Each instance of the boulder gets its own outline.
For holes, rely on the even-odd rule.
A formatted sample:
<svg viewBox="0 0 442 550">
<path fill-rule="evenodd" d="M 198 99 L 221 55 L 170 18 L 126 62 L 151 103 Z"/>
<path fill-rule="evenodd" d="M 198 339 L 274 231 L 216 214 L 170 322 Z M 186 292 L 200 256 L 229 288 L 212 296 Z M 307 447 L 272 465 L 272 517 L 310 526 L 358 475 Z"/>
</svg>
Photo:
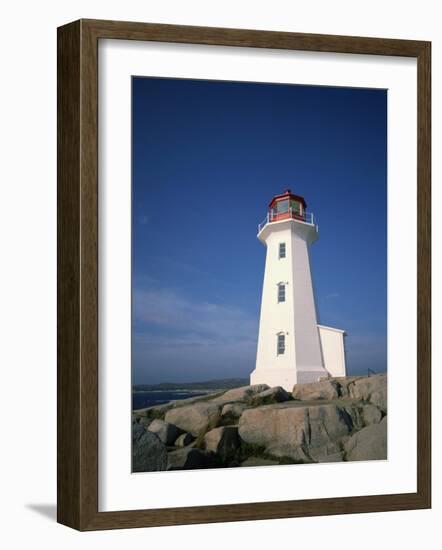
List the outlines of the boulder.
<svg viewBox="0 0 442 550">
<path fill-rule="evenodd" d="M 170 401 L 160 405 L 154 405 L 146 408 L 133 410 L 133 415 L 136 417 L 144 417 L 149 419 L 153 419 L 157 418 L 164 419 L 166 413 L 170 410 L 176 408 L 187 406 L 194 403 L 207 401 L 207 400 L 217 396 L 217 395 L 221 396 L 225 391 L 219 391 L 217 392 L 212 392 L 204 395 L 187 398 L 186 399 Z"/>
<path fill-rule="evenodd" d="M 361 401 L 368 402 L 376 406 L 385 413 L 387 412 L 387 374 L 383 373 L 367 377 L 359 378 L 348 384 L 348 390 L 350 398 Z"/>
<path fill-rule="evenodd" d="M 155 434 L 145 429 L 145 427 L 139 424 L 132 425 L 132 472 L 139 472 L 166 470 L 167 467 L 167 451 L 165 446 Z"/>
<path fill-rule="evenodd" d="M 194 440 L 193 436 L 189 433 L 185 432 L 187 433 L 184 433 L 179 436 L 178 437 L 174 443 L 175 447 L 184 447 L 190 444 Z"/>
<path fill-rule="evenodd" d="M 379 423 L 382 418 L 382 412 L 376 406 L 369 403 L 364 403 L 360 404 L 358 403 L 346 404 L 345 401 L 341 401 L 342 406 L 352 419 L 353 427 L 353 432 L 372 424 Z"/>
<path fill-rule="evenodd" d="M 383 416 L 381 410 L 376 406 L 372 404 L 367 404 L 362 407 L 362 413 L 364 421 L 365 426 L 367 426 L 381 422 Z"/>
<path fill-rule="evenodd" d="M 370 425 L 355 433 L 345 444 L 346 460 L 351 461 L 374 460 L 383 460 L 387 459 L 387 417 L 385 416 L 380 423 Z"/>
<path fill-rule="evenodd" d="M 254 385 L 246 386 L 229 390 L 212 400 L 218 404 L 223 405 L 227 403 L 238 402 L 249 403 L 252 399 L 254 395 L 259 393 L 269 388 L 268 384 L 258 384 Z"/>
<path fill-rule="evenodd" d="M 209 452 L 192 447 L 188 447 L 174 451 L 169 452 L 167 458 L 167 469 L 170 470 L 195 469 L 214 467 L 219 466 L 219 461 L 216 456 Z"/>
<path fill-rule="evenodd" d="M 270 388 L 258 393 L 252 397 L 251 404 L 254 406 L 283 402 L 288 401 L 292 397 L 286 390 L 279 386 L 275 386 L 277 387 Z"/>
<path fill-rule="evenodd" d="M 132 425 L 132 444 L 136 443 L 146 430 L 145 427 L 137 422 L 133 422 Z"/>
<path fill-rule="evenodd" d="M 222 408 L 222 415 L 223 419 L 232 420 L 237 420 L 241 415 L 245 408 L 247 408 L 247 405 L 237 402 L 239 403 L 231 403 L 225 404 Z"/>
<path fill-rule="evenodd" d="M 175 441 L 182 431 L 174 425 L 160 419 L 155 419 L 150 422 L 147 428 L 149 432 L 155 433 L 164 444 L 169 446 L 174 444 Z"/>
<path fill-rule="evenodd" d="M 215 427 L 220 419 L 221 415 L 221 407 L 212 400 L 204 402 L 198 402 L 194 404 L 182 407 L 178 407 L 167 411 L 165 418 L 166 422 L 173 424 L 182 430 L 190 433 L 196 437 Z"/>
<path fill-rule="evenodd" d="M 167 447 L 171 456 L 169 468 L 182 469 L 253 464 L 253 460 L 269 460 L 274 463 L 307 462 L 326 462 L 342 460 L 365 460 L 386 458 L 387 374 L 380 374 L 367 377 L 344 377 L 327 379 L 312 383 L 294 385 L 293 397 L 281 387 L 271 388 L 265 384 L 252 385 L 133 411 L 133 471 L 148 471 L 166 469 Z M 177 451 L 169 450 L 173 444 Z"/>
<path fill-rule="evenodd" d="M 339 394 L 339 386 L 337 382 L 331 379 L 321 380 L 321 381 L 302 384 L 296 384 L 293 388 L 292 395 L 295 400 L 309 401 L 320 400 L 332 400 L 338 398 Z"/>
<path fill-rule="evenodd" d="M 355 376 L 349 376 L 347 377 L 338 377 L 330 379 L 332 381 L 337 384 L 338 389 L 339 393 L 339 397 L 342 399 L 349 398 L 350 400 L 350 395 L 348 386 L 361 377 Z"/>
<path fill-rule="evenodd" d="M 209 430 L 204 437 L 204 441 L 205 449 L 213 452 L 220 456 L 221 460 L 226 460 L 234 455 L 238 449 L 240 442 L 238 435 L 238 430 L 237 426 L 224 426 Z"/>
<path fill-rule="evenodd" d="M 354 426 L 351 417 L 345 409 L 332 404 L 310 406 L 286 407 L 279 405 L 271 405 L 245 410 L 239 420 L 239 435 L 246 443 L 265 449 L 265 453 L 278 457 L 286 457 L 302 462 L 320 461 L 329 455 L 334 455 L 341 451 L 340 439 L 350 434 Z"/>
<path fill-rule="evenodd" d="M 145 418 L 150 420 L 158 418 L 163 420 L 165 414 L 169 409 L 173 408 L 173 402 L 153 406 L 142 409 L 138 409 L 133 411 L 133 415 L 139 418 Z"/>
<path fill-rule="evenodd" d="M 132 412 L 132 425 L 138 424 L 142 425 L 147 428 L 148 425 L 150 424 L 151 420 L 146 417 L 142 416 L 138 416 L 135 412 Z"/>
</svg>

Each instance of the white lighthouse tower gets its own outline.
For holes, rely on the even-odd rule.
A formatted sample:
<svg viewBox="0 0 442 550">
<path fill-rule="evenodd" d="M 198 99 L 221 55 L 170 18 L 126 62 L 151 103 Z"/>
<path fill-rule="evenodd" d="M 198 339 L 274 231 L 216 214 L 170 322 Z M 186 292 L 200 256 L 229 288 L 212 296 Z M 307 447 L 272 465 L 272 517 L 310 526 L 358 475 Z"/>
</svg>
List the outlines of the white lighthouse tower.
<svg viewBox="0 0 442 550">
<path fill-rule="evenodd" d="M 290 392 L 295 384 L 311 382 L 330 376 L 346 376 L 344 341 L 345 331 L 323 326 L 318 324 L 309 257 L 309 247 L 318 237 L 318 229 L 312 214 L 306 211 L 307 207 L 304 198 L 295 195 L 288 189 L 283 194 L 275 196 L 270 203 L 266 219 L 258 228 L 258 238 L 267 247 L 258 340 L 256 367 L 251 376 L 251 384 L 265 383 L 271 386 L 281 386 Z"/>
</svg>

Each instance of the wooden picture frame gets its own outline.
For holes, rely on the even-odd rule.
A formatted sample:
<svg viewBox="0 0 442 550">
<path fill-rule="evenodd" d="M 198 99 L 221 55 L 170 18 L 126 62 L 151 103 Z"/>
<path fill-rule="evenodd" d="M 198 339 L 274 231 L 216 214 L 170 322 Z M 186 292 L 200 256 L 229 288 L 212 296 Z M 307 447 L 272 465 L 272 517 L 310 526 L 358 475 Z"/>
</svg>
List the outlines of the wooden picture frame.
<svg viewBox="0 0 442 550">
<path fill-rule="evenodd" d="M 431 401 L 430 349 L 431 343 L 430 218 L 430 170 L 431 166 L 430 85 L 431 43 L 422 41 L 337 36 L 93 20 L 80 20 L 58 28 L 58 462 L 58 522 L 80 530 L 91 530 L 279 518 L 429 508 L 431 504 Z M 417 59 L 418 75 L 418 194 L 417 198 L 418 220 L 418 304 L 417 335 L 418 349 L 417 405 L 418 415 L 417 444 L 417 493 L 289 501 L 108 512 L 98 512 L 98 163 L 98 43 L 99 39 L 115 39 L 311 51 L 412 57 Z"/>
</svg>

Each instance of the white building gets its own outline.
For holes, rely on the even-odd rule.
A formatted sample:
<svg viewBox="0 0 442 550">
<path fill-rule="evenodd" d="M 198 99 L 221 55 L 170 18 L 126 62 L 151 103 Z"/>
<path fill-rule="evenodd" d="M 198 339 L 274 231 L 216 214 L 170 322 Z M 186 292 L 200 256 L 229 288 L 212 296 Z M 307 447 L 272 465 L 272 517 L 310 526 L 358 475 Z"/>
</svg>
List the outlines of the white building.
<svg viewBox="0 0 442 550">
<path fill-rule="evenodd" d="M 270 203 L 266 219 L 258 228 L 258 238 L 267 247 L 258 340 L 256 367 L 251 376 L 251 384 L 265 383 L 271 386 L 281 386 L 290 392 L 295 384 L 316 381 L 325 377 L 346 376 L 344 339 L 345 331 L 318 324 L 309 257 L 309 247 L 318 237 L 318 229 L 311 213 L 307 213 L 305 200 L 288 190 L 281 195 L 275 196 Z"/>
</svg>

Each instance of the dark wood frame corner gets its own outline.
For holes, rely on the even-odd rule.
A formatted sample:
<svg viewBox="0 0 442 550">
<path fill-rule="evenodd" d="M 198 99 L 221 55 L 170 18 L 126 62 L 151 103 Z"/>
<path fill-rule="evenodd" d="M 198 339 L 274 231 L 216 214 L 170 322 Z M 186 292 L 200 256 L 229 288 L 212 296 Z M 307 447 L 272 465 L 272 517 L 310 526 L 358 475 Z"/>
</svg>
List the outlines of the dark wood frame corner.
<svg viewBox="0 0 442 550">
<path fill-rule="evenodd" d="M 58 522 L 80 530 L 89 530 L 247 520 L 427 508 L 431 507 L 431 402 L 430 348 L 431 344 L 430 215 L 430 194 L 431 86 L 430 82 L 431 46 L 429 42 L 400 40 L 182 26 L 91 20 L 80 20 L 58 28 L 58 393 Z M 98 40 L 102 38 L 313 51 L 415 57 L 418 65 L 418 251 L 418 386 L 417 390 L 418 422 L 417 493 L 275 502 L 266 502 L 181 508 L 107 512 L 98 512 L 98 220 L 98 130 L 97 121 L 98 99 Z"/>
</svg>

